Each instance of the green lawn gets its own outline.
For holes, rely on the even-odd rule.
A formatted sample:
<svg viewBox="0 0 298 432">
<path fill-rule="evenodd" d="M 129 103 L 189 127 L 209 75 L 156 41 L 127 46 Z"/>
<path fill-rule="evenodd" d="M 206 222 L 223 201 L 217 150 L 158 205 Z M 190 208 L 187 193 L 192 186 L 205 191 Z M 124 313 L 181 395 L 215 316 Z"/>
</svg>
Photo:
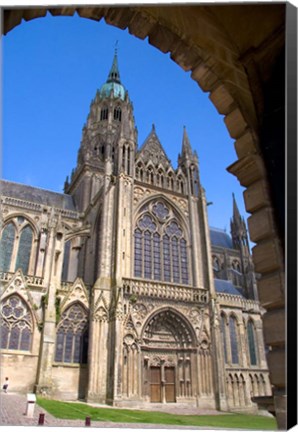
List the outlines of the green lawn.
<svg viewBox="0 0 298 432">
<path fill-rule="evenodd" d="M 48 412 L 57 418 L 66 419 L 77 419 L 84 420 L 88 415 L 92 421 L 107 421 L 121 423 L 140 423 L 163 424 L 183 426 L 204 426 L 226 428 L 246 429 L 269 430 L 277 430 L 275 419 L 268 417 L 253 415 L 240 414 L 206 415 L 197 416 L 193 415 L 178 415 L 159 412 L 155 412 L 121 409 L 101 408 L 97 408 L 81 403 L 71 403 L 45 399 L 38 397 L 36 402 Z"/>
</svg>

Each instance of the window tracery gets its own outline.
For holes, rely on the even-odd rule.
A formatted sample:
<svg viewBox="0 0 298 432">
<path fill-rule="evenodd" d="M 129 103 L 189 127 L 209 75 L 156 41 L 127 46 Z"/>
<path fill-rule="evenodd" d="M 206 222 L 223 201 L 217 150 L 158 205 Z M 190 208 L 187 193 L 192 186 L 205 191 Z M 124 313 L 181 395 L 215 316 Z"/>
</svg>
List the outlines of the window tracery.
<svg viewBox="0 0 298 432">
<path fill-rule="evenodd" d="M 152 204 L 146 208 L 146 212 L 138 219 L 134 233 L 134 243 L 135 247 L 134 254 L 134 273 L 136 277 L 143 277 L 147 279 L 152 279 L 185 284 L 189 284 L 189 274 L 187 244 L 183 230 L 178 220 L 169 208 L 161 201 L 150 203 Z"/>
<path fill-rule="evenodd" d="M 18 216 L 8 223 L 3 229 L 0 244 L 0 248 L 2 252 L 0 256 L 0 270 L 13 272 L 20 268 L 24 274 L 29 274 L 29 268 L 32 251 L 33 235 L 33 230 L 26 219 L 24 217 Z"/>
<path fill-rule="evenodd" d="M 26 351 L 30 351 L 32 340 L 33 326 L 32 317 L 29 309 L 25 302 L 17 295 L 13 294 L 4 300 L 1 305 L 1 314 L 2 318 L 1 329 L 1 349 L 17 350 Z"/>
<path fill-rule="evenodd" d="M 87 363 L 88 339 L 88 316 L 86 310 L 78 303 L 76 303 L 71 306 L 62 314 L 60 322 L 58 326 L 56 340 L 56 344 L 55 361 L 65 363 Z"/>
</svg>

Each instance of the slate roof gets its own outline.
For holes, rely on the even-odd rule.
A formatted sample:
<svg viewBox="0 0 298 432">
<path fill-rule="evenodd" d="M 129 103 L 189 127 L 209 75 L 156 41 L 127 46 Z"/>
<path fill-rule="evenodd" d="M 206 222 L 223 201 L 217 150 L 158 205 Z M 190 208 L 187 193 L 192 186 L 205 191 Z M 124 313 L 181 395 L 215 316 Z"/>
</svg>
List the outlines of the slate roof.
<svg viewBox="0 0 298 432">
<path fill-rule="evenodd" d="M 58 208 L 68 210 L 76 211 L 75 205 L 72 196 L 47 190 L 4 180 L 0 180 L 0 194 L 6 196 L 10 197 L 24 200 L 40 204 Z"/>
<path fill-rule="evenodd" d="M 212 246 L 217 246 L 225 248 L 234 249 L 234 247 L 230 235 L 223 230 L 221 229 L 210 227 L 210 232 L 211 242 Z"/>
<path fill-rule="evenodd" d="M 216 292 L 220 293 L 224 293 L 228 294 L 235 295 L 243 297 L 243 296 L 240 291 L 238 291 L 231 281 L 228 280 L 214 279 L 215 284 L 215 288 Z"/>
</svg>

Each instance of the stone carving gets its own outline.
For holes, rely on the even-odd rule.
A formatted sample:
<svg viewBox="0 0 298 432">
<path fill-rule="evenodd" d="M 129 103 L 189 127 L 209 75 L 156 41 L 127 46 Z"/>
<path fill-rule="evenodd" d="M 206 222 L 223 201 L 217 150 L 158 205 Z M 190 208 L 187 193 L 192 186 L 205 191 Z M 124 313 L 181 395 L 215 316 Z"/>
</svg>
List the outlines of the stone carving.
<svg viewBox="0 0 298 432">
<path fill-rule="evenodd" d="M 148 311 L 145 305 L 141 303 L 137 303 L 132 306 L 133 312 L 133 314 L 136 319 L 140 320 L 144 319 L 148 312 Z"/>
<path fill-rule="evenodd" d="M 96 321 L 108 321 L 108 313 L 106 309 L 102 306 L 101 306 L 94 312 L 93 317 L 93 319 Z"/>
<path fill-rule="evenodd" d="M 89 297 L 85 286 L 82 280 L 78 278 L 77 278 L 72 285 L 67 294 L 61 303 L 61 310 L 65 310 L 69 304 L 78 301 L 84 305 L 88 310 L 89 308 Z"/>
</svg>

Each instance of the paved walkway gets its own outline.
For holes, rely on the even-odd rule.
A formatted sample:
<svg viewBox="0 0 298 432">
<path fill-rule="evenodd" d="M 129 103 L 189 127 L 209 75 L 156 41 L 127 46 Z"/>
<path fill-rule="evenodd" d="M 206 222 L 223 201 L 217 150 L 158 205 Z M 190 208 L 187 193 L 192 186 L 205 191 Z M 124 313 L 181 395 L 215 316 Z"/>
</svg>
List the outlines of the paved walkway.
<svg viewBox="0 0 298 432">
<path fill-rule="evenodd" d="M 0 400 L 1 409 L 0 426 L 38 426 L 39 414 L 44 413 L 44 426 L 61 427 L 85 427 L 85 421 L 81 420 L 73 420 L 57 419 L 36 404 L 33 418 L 28 418 L 26 415 L 26 405 L 27 407 L 26 395 L 14 393 L 0 393 Z M 92 428 L 102 428 L 153 429 L 199 429 L 203 430 L 212 429 L 207 427 L 201 428 L 194 426 L 183 426 L 163 425 L 128 423 L 100 422 L 95 422 L 95 421 L 91 423 Z M 166 412 L 178 414 L 222 414 L 216 411 L 202 410 L 197 408 L 183 407 L 179 407 L 175 404 L 167 406 L 160 406 L 154 405 L 154 411 L 159 410 Z M 111 409 L 117 409 L 112 407 L 111 407 Z"/>
</svg>

